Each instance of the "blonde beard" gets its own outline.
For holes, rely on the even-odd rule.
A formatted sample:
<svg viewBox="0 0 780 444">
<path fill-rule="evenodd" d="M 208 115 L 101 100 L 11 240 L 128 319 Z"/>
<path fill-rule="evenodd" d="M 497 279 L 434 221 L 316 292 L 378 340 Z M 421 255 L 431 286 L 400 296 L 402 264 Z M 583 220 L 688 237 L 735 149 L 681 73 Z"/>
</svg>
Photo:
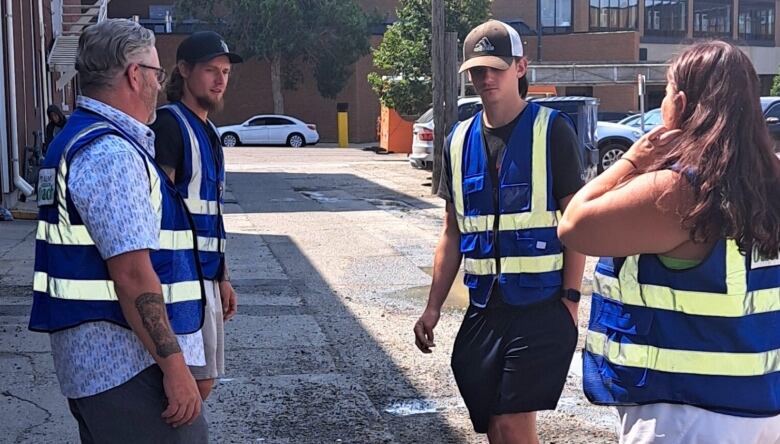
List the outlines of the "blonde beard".
<svg viewBox="0 0 780 444">
<path fill-rule="evenodd" d="M 224 104 L 224 100 L 221 98 L 216 101 L 211 100 L 207 97 L 199 96 L 194 96 L 195 99 L 199 106 L 206 110 L 209 113 L 222 111 Z"/>
</svg>

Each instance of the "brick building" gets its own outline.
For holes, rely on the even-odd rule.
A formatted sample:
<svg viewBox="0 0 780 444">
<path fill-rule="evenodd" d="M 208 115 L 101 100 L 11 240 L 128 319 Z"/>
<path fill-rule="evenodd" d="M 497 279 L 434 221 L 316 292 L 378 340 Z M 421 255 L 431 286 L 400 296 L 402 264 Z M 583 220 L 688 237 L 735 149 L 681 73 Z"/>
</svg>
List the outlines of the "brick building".
<svg viewBox="0 0 780 444">
<path fill-rule="evenodd" d="M 542 8 L 542 63 L 591 63 L 617 65 L 649 62 L 664 63 L 687 42 L 701 38 L 723 38 L 736 42 L 748 53 L 762 79 L 764 93 L 768 93 L 772 78 L 780 64 L 779 33 L 775 16 L 780 0 L 538 0 Z M 372 70 L 370 54 L 356 63 L 354 76 L 336 100 L 320 98 L 312 77 L 306 76 L 297 91 L 284 91 L 286 112 L 318 125 L 323 141 L 334 141 L 336 137 L 336 102 L 348 102 L 350 112 L 350 140 L 359 142 L 374 141 L 379 105 L 366 80 L 366 74 Z M 273 111 L 268 63 L 253 60 L 238 69 L 227 94 L 225 111 L 213 117 L 219 123 L 237 123 L 252 115 Z M 167 34 L 161 20 L 170 6 L 171 0 L 113 0 L 108 7 L 111 17 L 130 17 L 135 15 L 158 31 L 158 46 L 164 66 L 172 66 L 175 47 L 184 36 L 177 33 L 177 26 L 172 27 L 173 33 Z M 537 64 L 536 0 L 493 0 L 492 16 L 511 23 L 522 32 L 529 60 Z M 557 88 L 559 94 L 594 96 L 600 98 L 600 109 L 607 111 L 628 111 L 638 109 L 637 86 L 605 84 L 571 85 Z M 386 15 L 388 22 L 394 21 L 398 0 L 363 0 L 359 2 L 366 11 L 376 10 Z M 664 84 L 648 85 L 648 106 L 658 106 L 663 95 Z M 382 37 L 378 34 L 371 41 L 376 46 Z"/>
<path fill-rule="evenodd" d="M 45 124 L 45 109 L 51 103 L 59 103 L 61 97 L 52 88 L 46 58 L 54 36 L 52 20 L 52 0 L 31 0 L 19 1 L 1 0 L 0 5 L 0 105 L 0 207 L 10 208 L 14 206 L 19 198 L 18 189 L 31 189 L 26 180 L 25 147 L 34 145 L 36 135 L 42 135 Z"/>
<path fill-rule="evenodd" d="M 665 62 L 689 41 L 701 38 L 722 38 L 735 42 L 749 55 L 761 78 L 763 94 L 767 94 L 780 62 L 780 35 L 776 15 L 780 0 L 493 0 L 492 15 L 511 24 L 521 31 L 531 64 L 603 64 L 616 67 L 628 64 Z M 24 176 L 24 147 L 33 144 L 33 132 L 43 132 L 45 107 L 51 103 L 72 107 L 76 92 L 72 66 L 79 30 L 106 12 L 109 17 L 138 17 L 141 22 L 156 31 L 162 64 L 167 68 L 174 66 L 175 47 L 193 29 L 189 21 L 175 17 L 166 22 L 173 0 L 0 0 L 2 14 L 0 64 L 0 103 L 3 107 L 0 119 L 0 206 L 12 207 L 18 196 L 13 158 L 18 151 L 21 172 Z M 320 98 L 313 78 L 307 73 L 297 90 L 284 92 L 286 112 L 318 126 L 323 141 L 336 141 L 337 103 L 345 102 L 349 104 L 350 141 L 367 142 L 375 140 L 375 126 L 380 107 L 365 78 L 372 69 L 370 54 L 355 64 L 353 77 L 335 100 Z M 226 108 L 213 119 L 219 124 L 238 123 L 255 114 L 272 112 L 273 107 L 270 86 L 270 69 L 266 62 L 253 60 L 237 68 L 226 96 Z M 637 110 L 637 88 L 632 84 L 591 83 L 558 85 L 558 94 L 595 96 L 599 98 L 601 111 Z M 389 24 L 395 19 L 399 0 L 359 0 L 365 11 L 376 11 L 386 16 Z M 648 106 L 660 104 L 664 86 L 660 83 L 648 86 Z M 537 3 L 541 5 L 542 39 L 542 60 L 538 61 L 536 31 Z M 371 38 L 374 46 L 380 43 L 382 29 Z"/>
</svg>

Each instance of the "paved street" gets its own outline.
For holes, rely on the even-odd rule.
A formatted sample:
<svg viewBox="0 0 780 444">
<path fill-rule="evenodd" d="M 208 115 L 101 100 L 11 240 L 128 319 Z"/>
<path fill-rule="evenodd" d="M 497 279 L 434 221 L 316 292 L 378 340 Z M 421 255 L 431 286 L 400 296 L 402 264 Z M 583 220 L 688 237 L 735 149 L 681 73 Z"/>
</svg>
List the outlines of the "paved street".
<svg viewBox="0 0 780 444">
<path fill-rule="evenodd" d="M 473 433 L 449 367 L 449 354 L 467 302 L 463 288 L 457 283 L 436 332 L 436 352 L 425 356 L 414 348 L 412 326 L 424 307 L 434 249 L 441 227 L 443 201 L 430 195 L 430 172 L 411 169 L 404 155 L 382 155 L 355 149 L 317 148 L 234 148 L 226 151 L 228 170 L 226 225 L 229 233 L 228 260 L 239 299 L 239 314 L 226 327 L 226 375 L 207 402 L 212 442 L 315 443 L 404 443 L 487 442 Z M 76 428 L 54 377 L 47 336 L 26 331 L 30 300 L 35 224 L 27 221 L 0 222 L 0 378 L 1 442 L 77 442 Z M 540 432 L 543 443 L 601 443 L 615 441 L 616 416 L 609 409 L 590 406 L 582 395 L 579 364 L 575 361 L 557 411 L 540 414 Z M 590 301 L 585 296 L 580 313 L 580 347 Z"/>
</svg>

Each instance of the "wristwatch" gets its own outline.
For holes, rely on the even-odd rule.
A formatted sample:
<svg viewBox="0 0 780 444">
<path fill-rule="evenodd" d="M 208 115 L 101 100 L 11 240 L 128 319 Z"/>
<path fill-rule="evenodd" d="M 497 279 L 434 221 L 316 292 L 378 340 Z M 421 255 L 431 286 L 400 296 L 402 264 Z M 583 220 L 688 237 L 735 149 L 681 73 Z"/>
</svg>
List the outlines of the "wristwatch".
<svg viewBox="0 0 780 444">
<path fill-rule="evenodd" d="M 576 303 L 580 301 L 581 295 L 580 291 L 579 291 L 575 289 L 567 288 L 569 289 L 562 289 L 561 291 L 562 295 L 561 297 Z"/>
</svg>

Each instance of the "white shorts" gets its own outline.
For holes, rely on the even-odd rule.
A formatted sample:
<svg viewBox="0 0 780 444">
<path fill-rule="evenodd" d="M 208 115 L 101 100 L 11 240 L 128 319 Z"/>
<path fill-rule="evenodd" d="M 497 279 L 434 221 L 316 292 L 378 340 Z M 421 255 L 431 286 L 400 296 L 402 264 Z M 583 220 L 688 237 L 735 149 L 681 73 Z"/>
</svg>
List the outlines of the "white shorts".
<svg viewBox="0 0 780 444">
<path fill-rule="evenodd" d="M 639 406 L 617 407 L 621 422 L 620 444 L 662 443 L 667 444 L 780 444 L 780 415 L 772 417 L 758 418 L 741 417 L 722 414 L 692 406 L 663 403 L 658 403 Z"/>
<path fill-rule="evenodd" d="M 225 371 L 224 362 L 224 337 L 223 316 L 221 300 L 218 282 L 214 281 L 204 281 L 206 297 L 206 301 L 203 326 L 201 331 L 202 333 L 206 366 L 189 366 L 195 380 L 213 379 L 224 376 Z"/>
</svg>

